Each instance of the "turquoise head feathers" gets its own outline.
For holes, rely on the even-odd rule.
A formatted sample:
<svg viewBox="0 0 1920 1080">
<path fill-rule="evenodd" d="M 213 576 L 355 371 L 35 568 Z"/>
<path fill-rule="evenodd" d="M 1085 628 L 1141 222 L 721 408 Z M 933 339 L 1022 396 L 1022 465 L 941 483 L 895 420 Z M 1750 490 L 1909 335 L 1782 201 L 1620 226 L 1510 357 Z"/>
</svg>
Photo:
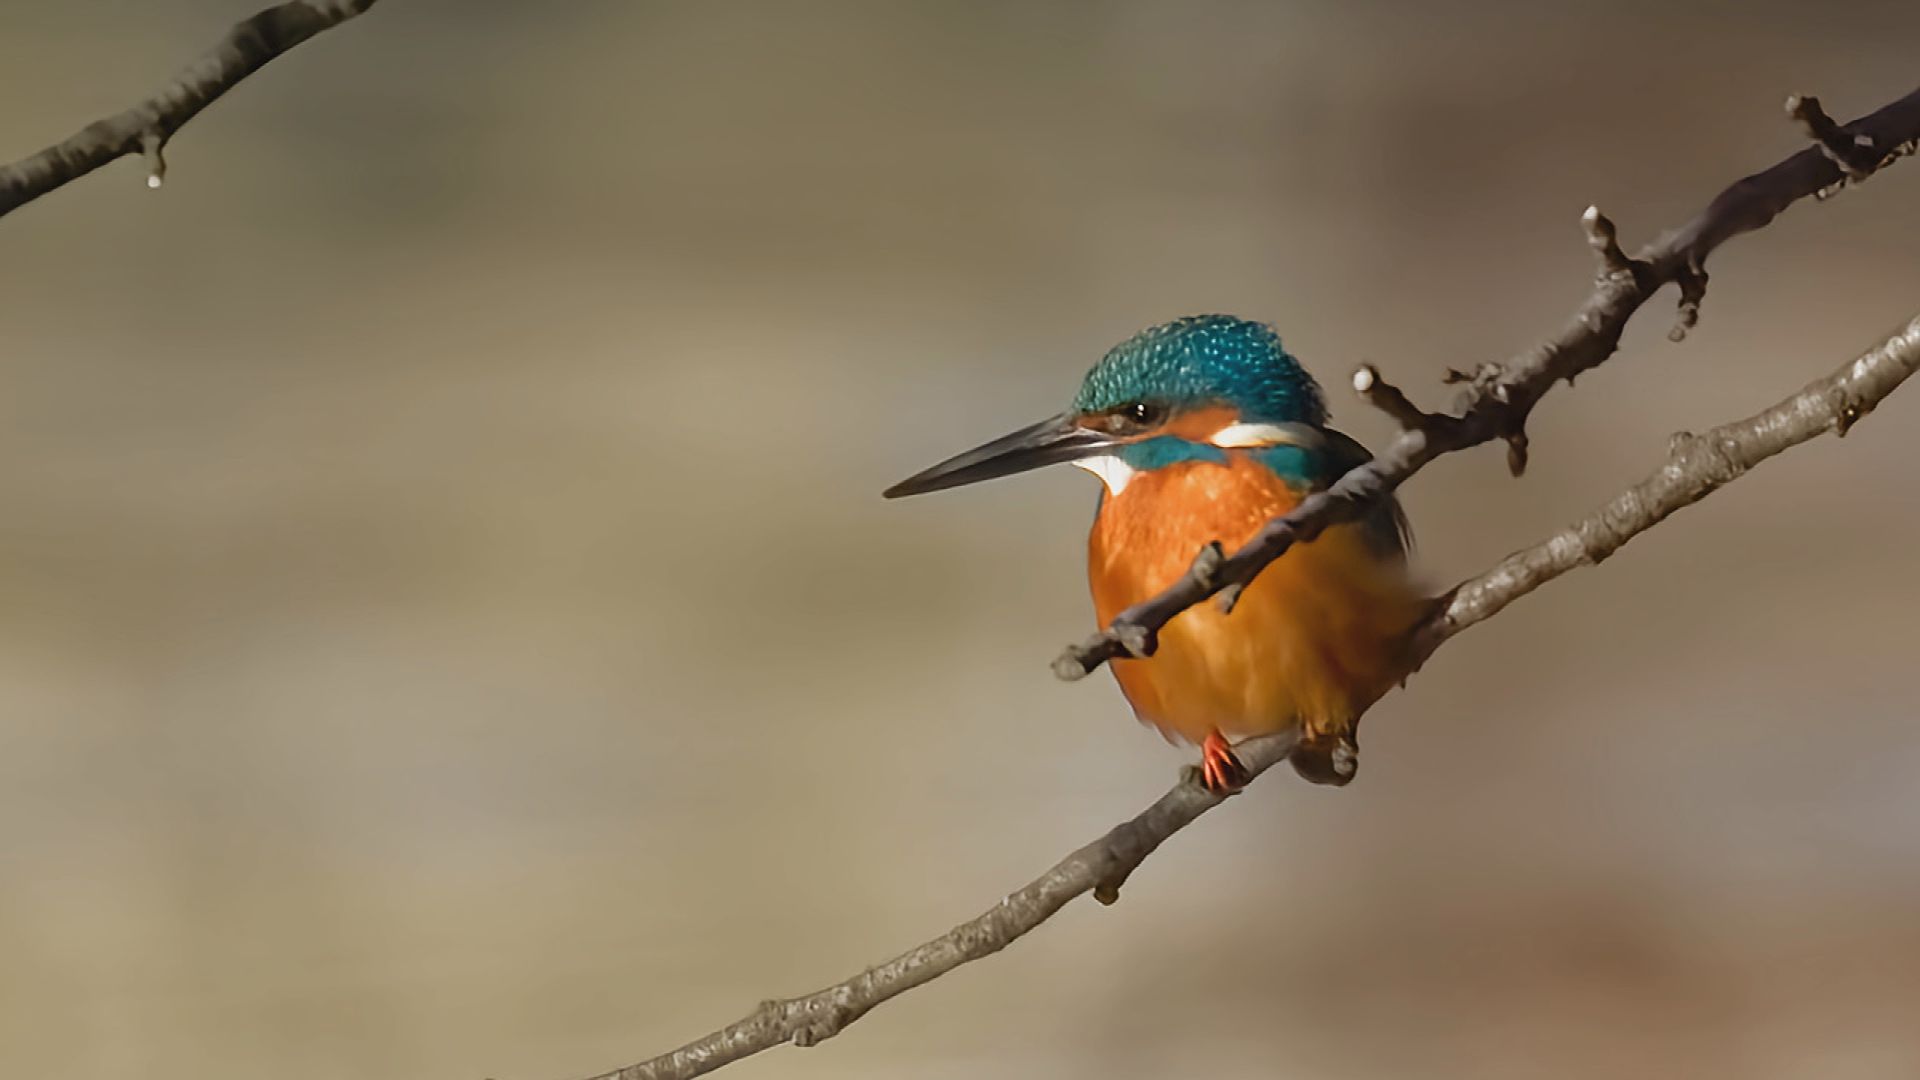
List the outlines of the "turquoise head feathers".
<svg viewBox="0 0 1920 1080">
<path fill-rule="evenodd" d="M 1218 314 L 1186 317 L 1144 330 L 1111 349 L 1087 374 L 1072 406 L 1078 413 L 1093 415 L 1141 401 L 1174 412 L 1212 405 L 1236 407 L 1243 421 L 1323 426 L 1328 418 L 1319 385 L 1283 347 L 1278 334 L 1269 325 Z"/>
</svg>

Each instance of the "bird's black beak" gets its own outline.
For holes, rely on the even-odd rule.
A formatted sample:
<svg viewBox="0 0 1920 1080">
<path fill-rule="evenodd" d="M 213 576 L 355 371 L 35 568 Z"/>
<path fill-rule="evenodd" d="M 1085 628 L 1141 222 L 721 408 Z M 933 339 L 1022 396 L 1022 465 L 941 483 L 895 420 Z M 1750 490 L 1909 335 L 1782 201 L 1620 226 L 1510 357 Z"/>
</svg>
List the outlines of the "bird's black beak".
<svg viewBox="0 0 1920 1080">
<path fill-rule="evenodd" d="M 1096 455 L 1120 441 L 1110 435 L 1078 426 L 1074 413 L 1065 413 L 1000 438 L 935 465 L 887 489 L 883 494 L 888 499 L 947 489 Z"/>
</svg>

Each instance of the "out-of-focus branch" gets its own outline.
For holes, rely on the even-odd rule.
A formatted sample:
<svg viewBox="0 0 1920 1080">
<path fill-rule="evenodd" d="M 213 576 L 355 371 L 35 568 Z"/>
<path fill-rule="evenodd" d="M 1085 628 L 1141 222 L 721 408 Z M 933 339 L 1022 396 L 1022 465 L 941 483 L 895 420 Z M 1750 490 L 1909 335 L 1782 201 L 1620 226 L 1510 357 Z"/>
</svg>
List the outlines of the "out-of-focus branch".
<svg viewBox="0 0 1920 1080">
<path fill-rule="evenodd" d="M 1422 661 L 1446 641 L 1576 566 L 1597 564 L 1632 538 L 1740 476 L 1765 459 L 1829 431 L 1842 435 L 1920 367 L 1919 314 L 1888 341 L 1767 410 L 1698 435 L 1676 435 L 1667 464 L 1587 517 L 1454 588 L 1415 631 L 1413 647 Z M 1190 768 L 1179 783 L 1136 817 L 1075 852 L 983 913 L 924 944 L 842 982 L 802 997 L 768 1001 L 741 1020 L 663 1055 L 599 1075 L 592 1080 L 687 1080 L 788 1041 L 806 1047 L 831 1037 L 881 1003 L 1007 946 L 1086 892 L 1110 904 L 1129 875 L 1164 841 L 1224 800 L 1201 785 Z M 1287 757 L 1296 742 L 1292 732 L 1240 742 L 1234 752 L 1254 777 Z"/>
<path fill-rule="evenodd" d="M 160 187 L 166 172 L 164 149 L 169 138 L 192 118 L 252 73 L 311 37 L 367 11 L 378 0 L 291 0 L 261 11 L 233 26 L 220 41 L 149 98 L 119 113 L 91 124 L 76 134 L 33 155 L 0 168 L 0 216 L 7 213 L 122 156 L 138 153 L 146 158 L 148 187 Z"/>
<path fill-rule="evenodd" d="M 1528 447 L 1526 423 L 1534 406 L 1555 384 L 1598 366 L 1614 352 L 1626 324 L 1659 289 L 1671 283 L 1679 286 L 1679 313 L 1671 336 L 1678 341 L 1695 322 L 1706 290 L 1706 258 L 1729 238 L 1761 228 L 1794 202 L 1858 182 L 1920 145 L 1920 89 L 1843 128 L 1832 123 L 1813 98 L 1791 98 L 1787 109 L 1816 144 L 1727 188 L 1689 222 L 1628 257 L 1618 243 L 1614 224 L 1594 208 L 1582 220 L 1598 264 L 1593 291 L 1561 332 L 1519 357 L 1450 378 L 1468 385 L 1455 414 L 1423 414 L 1369 368 L 1356 375 L 1356 389 L 1395 418 L 1403 429 L 1375 459 L 1350 471 L 1327 489 L 1308 496 L 1293 511 L 1270 522 L 1251 540 L 1202 575 L 1189 573 L 1163 592 L 1122 612 L 1100 633 L 1065 650 L 1053 665 L 1060 678 L 1078 679 L 1114 657 L 1151 655 L 1159 628 L 1187 608 L 1225 590 L 1237 590 L 1296 543 L 1309 542 L 1331 525 L 1356 520 L 1401 483 L 1439 456 L 1497 440 L 1507 442 L 1509 467 L 1517 475 L 1526 466 Z"/>
</svg>

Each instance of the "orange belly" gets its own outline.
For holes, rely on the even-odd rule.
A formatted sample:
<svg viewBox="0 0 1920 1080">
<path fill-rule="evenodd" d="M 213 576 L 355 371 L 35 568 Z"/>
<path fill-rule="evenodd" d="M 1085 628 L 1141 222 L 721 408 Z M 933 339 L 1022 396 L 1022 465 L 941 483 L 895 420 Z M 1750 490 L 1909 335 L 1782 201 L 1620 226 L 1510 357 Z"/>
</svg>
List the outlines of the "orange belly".
<svg viewBox="0 0 1920 1080">
<path fill-rule="evenodd" d="M 1186 610 L 1161 629 L 1157 651 L 1149 659 L 1113 661 L 1111 668 L 1139 718 L 1171 738 L 1199 744 L 1214 729 L 1234 739 L 1284 730 L 1297 722 L 1319 735 L 1343 730 L 1402 676 L 1401 644 L 1425 605 L 1397 555 L 1376 549 L 1357 525 L 1332 528 L 1313 542 L 1294 547 L 1254 579 L 1229 615 L 1210 602 Z M 1226 463 L 1188 462 L 1136 474 L 1118 495 L 1105 498 L 1089 539 L 1089 574 L 1098 619 L 1105 626 L 1122 610 L 1161 591 L 1185 573 L 1198 549 L 1215 539 L 1230 552 L 1251 538 L 1266 521 L 1294 507 L 1299 497 L 1281 478 L 1239 453 Z"/>
</svg>

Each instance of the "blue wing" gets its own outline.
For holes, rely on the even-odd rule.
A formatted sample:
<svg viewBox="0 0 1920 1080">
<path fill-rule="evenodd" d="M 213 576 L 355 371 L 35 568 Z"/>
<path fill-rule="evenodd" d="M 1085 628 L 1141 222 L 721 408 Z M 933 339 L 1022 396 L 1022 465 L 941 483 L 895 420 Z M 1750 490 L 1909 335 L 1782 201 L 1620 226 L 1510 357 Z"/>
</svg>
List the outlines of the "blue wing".
<svg viewBox="0 0 1920 1080">
<path fill-rule="evenodd" d="M 1397 498 L 1389 494 L 1385 501 L 1360 522 L 1370 540 L 1381 553 L 1404 559 L 1413 548 L 1413 536 L 1410 524 Z M 1341 432 L 1331 429 L 1323 429 L 1327 438 L 1322 486 L 1329 485 L 1346 472 L 1371 460 L 1372 456 L 1362 444 Z"/>
<path fill-rule="evenodd" d="M 1251 451 L 1265 466 L 1284 479 L 1298 491 L 1324 490 L 1350 470 L 1373 459 L 1361 443 L 1336 430 L 1300 424 L 1274 425 L 1288 429 L 1288 440 Z M 1399 502 L 1391 495 L 1358 523 L 1379 554 L 1397 560 L 1404 559 L 1412 547 L 1412 532 Z"/>
</svg>

